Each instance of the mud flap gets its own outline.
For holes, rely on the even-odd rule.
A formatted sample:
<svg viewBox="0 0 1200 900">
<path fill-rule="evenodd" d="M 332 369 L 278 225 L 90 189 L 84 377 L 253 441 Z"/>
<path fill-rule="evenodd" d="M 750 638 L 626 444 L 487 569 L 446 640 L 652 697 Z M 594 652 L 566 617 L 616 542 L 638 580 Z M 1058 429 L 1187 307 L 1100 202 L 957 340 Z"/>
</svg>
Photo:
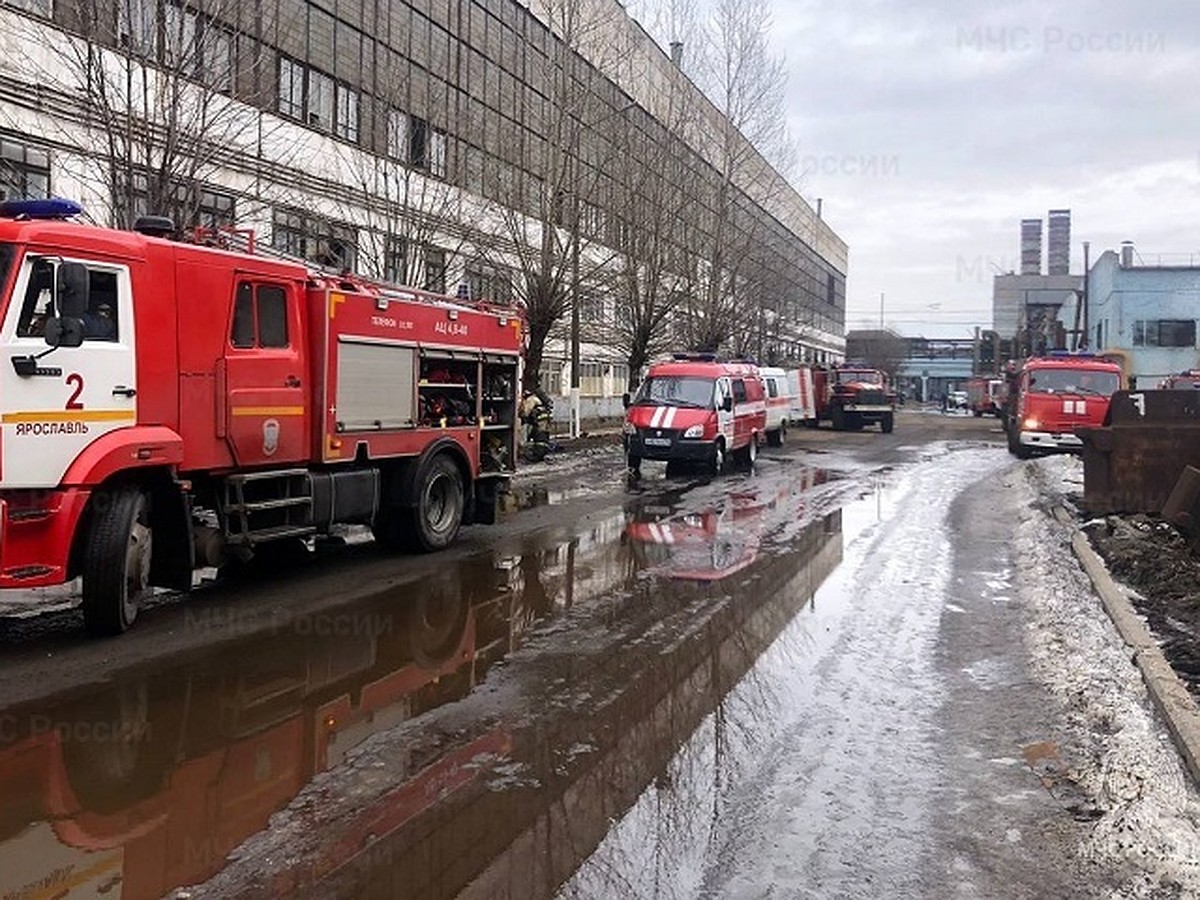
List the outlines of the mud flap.
<svg viewBox="0 0 1200 900">
<path fill-rule="evenodd" d="M 191 590 L 195 558 L 190 500 L 175 480 L 157 479 L 151 484 L 150 525 L 155 538 L 148 583 L 155 586 L 186 592 Z"/>
</svg>

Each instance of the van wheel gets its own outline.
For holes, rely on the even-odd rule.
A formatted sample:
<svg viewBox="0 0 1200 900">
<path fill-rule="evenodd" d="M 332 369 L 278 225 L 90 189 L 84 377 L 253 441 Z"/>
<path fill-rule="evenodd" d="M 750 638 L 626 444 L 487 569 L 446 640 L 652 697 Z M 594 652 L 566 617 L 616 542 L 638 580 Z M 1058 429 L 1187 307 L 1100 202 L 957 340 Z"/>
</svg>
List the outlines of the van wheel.
<svg viewBox="0 0 1200 900">
<path fill-rule="evenodd" d="M 151 593 L 149 579 L 152 554 L 152 536 L 148 495 L 136 487 L 124 487 L 98 493 L 93 499 L 95 510 L 83 554 L 81 569 L 83 580 L 82 603 L 86 630 L 96 636 L 120 635 L 134 623 L 142 603 Z"/>
<path fill-rule="evenodd" d="M 745 468 L 752 468 L 757 460 L 757 450 L 758 438 L 757 434 L 752 434 L 750 441 L 745 447 L 736 452 L 736 458 L 738 463 Z"/>
<path fill-rule="evenodd" d="M 718 438 L 715 442 L 709 459 L 708 466 L 709 474 L 714 475 L 720 475 L 725 468 L 726 464 L 726 453 L 723 439 Z"/>
<path fill-rule="evenodd" d="M 880 422 L 881 432 L 885 434 L 889 434 L 893 432 L 894 428 L 894 413 L 886 413 L 881 416 Z"/>
</svg>

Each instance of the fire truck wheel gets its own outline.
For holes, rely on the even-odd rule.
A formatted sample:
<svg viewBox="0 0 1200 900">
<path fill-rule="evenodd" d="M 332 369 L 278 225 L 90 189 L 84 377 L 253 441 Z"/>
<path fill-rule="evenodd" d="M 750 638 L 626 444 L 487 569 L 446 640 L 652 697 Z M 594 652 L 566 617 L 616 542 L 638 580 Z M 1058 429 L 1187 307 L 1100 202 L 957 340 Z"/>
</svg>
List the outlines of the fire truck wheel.
<svg viewBox="0 0 1200 900">
<path fill-rule="evenodd" d="M 880 422 L 881 432 L 887 434 L 893 433 L 894 427 L 894 414 L 890 413 L 886 413 L 881 416 Z"/>
<path fill-rule="evenodd" d="M 629 455 L 627 458 L 627 468 L 629 473 L 635 478 L 640 477 L 641 471 L 641 458 L 634 455 Z"/>
<path fill-rule="evenodd" d="M 439 454 L 431 459 L 418 477 L 418 492 L 417 503 L 413 511 L 413 535 L 419 549 L 429 552 L 442 549 L 452 543 L 457 534 L 462 520 L 464 508 L 464 491 L 461 474 L 453 461 L 447 455 Z"/>
<path fill-rule="evenodd" d="M 150 592 L 149 577 L 152 554 L 152 536 L 148 495 L 136 487 L 122 487 L 98 493 L 94 499 L 95 509 L 83 552 L 81 571 L 83 580 L 82 603 L 86 629 L 94 635 L 115 635 L 126 631 L 136 619 L 140 605 Z"/>
<path fill-rule="evenodd" d="M 846 427 L 846 414 L 840 406 L 836 406 L 832 409 L 831 418 L 831 422 L 833 430 L 838 431 L 843 431 Z"/>
</svg>

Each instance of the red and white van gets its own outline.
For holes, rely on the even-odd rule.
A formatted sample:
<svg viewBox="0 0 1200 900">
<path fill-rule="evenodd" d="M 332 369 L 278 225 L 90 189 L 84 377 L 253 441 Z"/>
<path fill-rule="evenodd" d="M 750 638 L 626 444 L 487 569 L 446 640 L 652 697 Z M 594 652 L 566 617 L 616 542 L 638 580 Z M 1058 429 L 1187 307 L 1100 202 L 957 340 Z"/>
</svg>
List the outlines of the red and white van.
<svg viewBox="0 0 1200 900">
<path fill-rule="evenodd" d="M 765 431 L 767 443 L 771 446 L 782 446 L 786 440 L 786 436 L 793 400 L 788 374 L 784 369 L 773 367 L 761 367 L 759 372 L 765 391 L 766 416 Z"/>
<path fill-rule="evenodd" d="M 624 427 L 624 444 L 629 470 L 637 473 L 643 459 L 698 464 L 714 474 L 723 470 L 730 455 L 745 465 L 752 465 L 757 456 L 758 444 L 766 430 L 765 390 L 756 365 L 722 362 L 709 355 L 688 355 L 652 366 L 636 394 L 628 402 Z"/>
</svg>

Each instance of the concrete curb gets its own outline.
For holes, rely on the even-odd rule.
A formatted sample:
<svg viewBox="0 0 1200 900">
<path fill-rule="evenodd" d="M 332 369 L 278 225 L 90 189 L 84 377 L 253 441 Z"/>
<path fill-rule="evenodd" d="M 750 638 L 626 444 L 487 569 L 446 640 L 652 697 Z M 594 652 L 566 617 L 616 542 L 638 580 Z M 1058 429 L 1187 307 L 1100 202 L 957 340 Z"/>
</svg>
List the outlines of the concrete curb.
<svg viewBox="0 0 1200 900">
<path fill-rule="evenodd" d="M 1140 616 L 1136 613 L 1126 592 L 1116 583 L 1082 531 L 1077 526 L 1064 508 L 1058 506 L 1054 511 L 1055 517 L 1071 530 L 1071 545 L 1109 616 L 1127 645 L 1133 650 L 1133 660 L 1138 667 L 1155 706 L 1165 721 L 1173 740 L 1195 783 L 1200 787 L 1200 707 L 1173 670 Z"/>
</svg>

